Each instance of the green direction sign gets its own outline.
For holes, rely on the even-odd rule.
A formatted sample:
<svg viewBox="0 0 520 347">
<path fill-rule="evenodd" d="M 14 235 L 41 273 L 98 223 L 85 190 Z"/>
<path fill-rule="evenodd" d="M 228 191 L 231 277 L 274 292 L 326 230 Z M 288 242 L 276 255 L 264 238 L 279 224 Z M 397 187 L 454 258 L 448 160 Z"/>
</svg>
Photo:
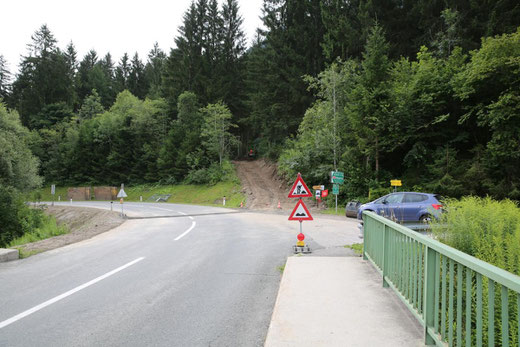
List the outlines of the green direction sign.
<svg viewBox="0 0 520 347">
<path fill-rule="evenodd" d="M 332 191 L 332 192 L 334 195 L 338 195 L 339 193 L 339 184 L 333 184 Z"/>
<path fill-rule="evenodd" d="M 332 171 L 331 174 L 331 183 L 335 183 L 342 184 L 344 183 L 344 173 L 342 172 L 336 171 Z"/>
</svg>

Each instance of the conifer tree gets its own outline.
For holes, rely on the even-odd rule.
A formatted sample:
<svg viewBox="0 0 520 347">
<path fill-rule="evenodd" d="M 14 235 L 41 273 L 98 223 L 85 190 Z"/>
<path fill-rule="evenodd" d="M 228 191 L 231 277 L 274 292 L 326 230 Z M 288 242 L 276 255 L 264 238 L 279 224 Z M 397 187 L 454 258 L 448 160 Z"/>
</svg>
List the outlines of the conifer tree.
<svg viewBox="0 0 520 347">
<path fill-rule="evenodd" d="M 1 56 L 0 54 L 0 102 L 7 99 L 9 95 L 10 87 L 10 80 L 11 76 L 9 71 L 7 68 L 7 62 L 2 54 Z"/>
</svg>

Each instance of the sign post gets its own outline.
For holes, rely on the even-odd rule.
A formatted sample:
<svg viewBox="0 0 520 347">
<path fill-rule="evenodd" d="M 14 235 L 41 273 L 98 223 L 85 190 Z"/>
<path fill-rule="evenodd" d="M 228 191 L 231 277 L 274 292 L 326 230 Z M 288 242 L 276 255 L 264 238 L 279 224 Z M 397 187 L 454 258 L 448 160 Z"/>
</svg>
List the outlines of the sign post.
<svg viewBox="0 0 520 347">
<path fill-rule="evenodd" d="M 121 188 L 117 196 L 119 199 L 120 197 L 121 209 L 121 217 L 124 218 L 124 210 L 123 206 L 124 202 L 124 198 L 128 196 L 127 195 L 124 190 L 124 184 L 121 184 Z"/>
<path fill-rule="evenodd" d="M 296 205 L 288 219 L 291 220 L 296 220 L 300 222 L 300 234 L 298 235 L 298 239 L 297 244 L 293 247 L 294 253 L 310 253 L 311 251 L 309 247 L 305 246 L 304 239 L 304 235 L 302 232 L 302 223 L 304 220 L 309 221 L 314 220 L 304 203 L 302 199 L 304 197 L 312 197 L 312 193 L 303 180 L 299 172 L 297 178 L 293 185 L 288 196 L 290 198 L 298 198 L 298 201 Z"/>
</svg>

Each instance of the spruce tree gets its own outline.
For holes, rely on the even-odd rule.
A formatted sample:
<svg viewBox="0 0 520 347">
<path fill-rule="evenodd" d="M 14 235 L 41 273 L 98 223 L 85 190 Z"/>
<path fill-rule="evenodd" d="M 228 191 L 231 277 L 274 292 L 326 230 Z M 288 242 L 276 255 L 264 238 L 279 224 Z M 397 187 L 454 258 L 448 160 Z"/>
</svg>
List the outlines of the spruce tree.
<svg viewBox="0 0 520 347">
<path fill-rule="evenodd" d="M 0 54 L 0 102 L 7 99 L 9 95 L 10 89 L 10 80 L 11 76 L 9 71 L 7 68 L 7 62 L 2 54 L 1 56 Z"/>
</svg>

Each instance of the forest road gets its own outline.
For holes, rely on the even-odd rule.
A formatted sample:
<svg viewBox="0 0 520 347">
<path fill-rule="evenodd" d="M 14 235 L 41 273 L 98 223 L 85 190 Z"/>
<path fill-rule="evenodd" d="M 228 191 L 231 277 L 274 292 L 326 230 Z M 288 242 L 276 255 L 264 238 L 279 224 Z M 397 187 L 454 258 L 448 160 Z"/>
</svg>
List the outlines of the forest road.
<svg viewBox="0 0 520 347">
<path fill-rule="evenodd" d="M 234 161 L 238 176 L 242 183 L 243 191 L 247 197 L 247 202 L 245 207 L 249 209 L 260 210 L 277 210 L 279 201 L 282 210 L 292 210 L 295 205 L 295 199 L 289 199 L 288 195 L 290 188 L 278 175 L 276 165 L 268 162 L 263 159 L 251 161 Z"/>
</svg>

